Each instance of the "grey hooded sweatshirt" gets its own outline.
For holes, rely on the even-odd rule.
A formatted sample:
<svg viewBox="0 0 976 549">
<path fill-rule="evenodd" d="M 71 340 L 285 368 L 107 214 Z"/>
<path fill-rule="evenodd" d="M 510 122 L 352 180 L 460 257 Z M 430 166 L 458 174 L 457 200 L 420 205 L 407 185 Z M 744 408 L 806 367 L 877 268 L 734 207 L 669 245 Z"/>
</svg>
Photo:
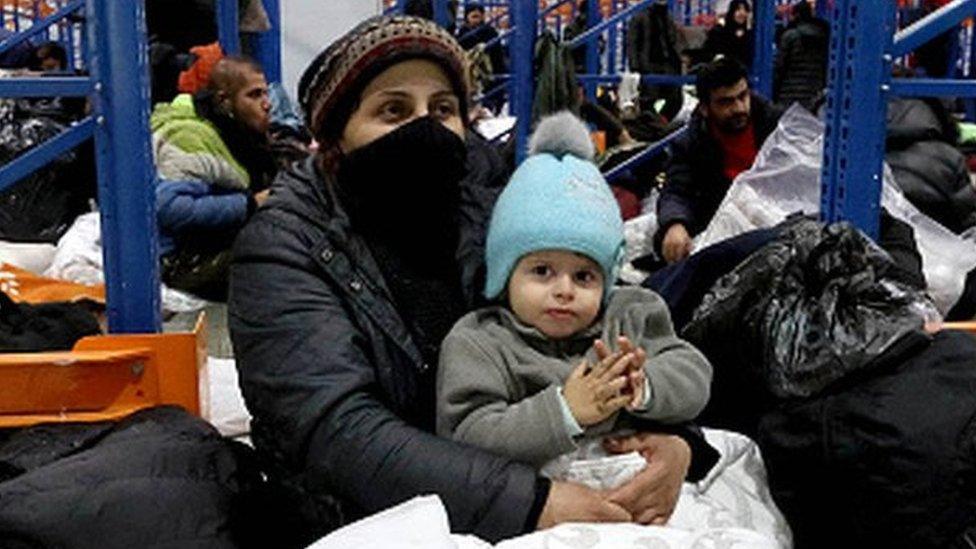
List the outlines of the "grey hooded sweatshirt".
<svg viewBox="0 0 976 549">
<path fill-rule="evenodd" d="M 591 346 L 598 337 L 613 348 L 618 336 L 624 335 L 648 353 L 645 369 L 651 399 L 643 411 L 618 413 L 602 423 L 585 428 L 582 436 L 599 436 L 627 427 L 627 418 L 634 416 L 662 423 L 676 423 L 691 420 L 701 412 L 708 400 L 712 371 L 711 365 L 698 350 L 675 335 L 666 304 L 655 292 L 636 287 L 621 287 L 613 290 L 603 315 L 593 326 L 567 339 L 554 340 L 518 320 L 510 310 L 501 306 L 493 306 L 469 313 L 457 322 L 442 344 L 437 384 L 437 433 L 537 466 L 577 448 L 572 422 L 567 422 L 559 391 L 563 383 L 584 358 L 591 363 L 596 362 Z"/>
</svg>

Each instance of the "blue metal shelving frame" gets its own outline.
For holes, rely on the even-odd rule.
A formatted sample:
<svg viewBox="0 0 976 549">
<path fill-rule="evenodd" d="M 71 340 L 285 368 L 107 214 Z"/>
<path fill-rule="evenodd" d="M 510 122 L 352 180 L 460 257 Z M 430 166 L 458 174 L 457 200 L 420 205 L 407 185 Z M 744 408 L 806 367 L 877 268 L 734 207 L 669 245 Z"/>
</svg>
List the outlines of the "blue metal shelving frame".
<svg viewBox="0 0 976 549">
<path fill-rule="evenodd" d="M 89 76 L 0 79 L 0 97 L 91 97 L 93 110 L 91 114 L 56 137 L 34 148 L 0 168 L 0 190 L 4 190 L 90 138 L 95 138 L 96 157 L 109 330 L 114 333 L 156 333 L 161 327 L 161 309 L 155 202 L 155 169 L 152 156 L 149 123 L 150 96 L 144 0 L 72 0 L 48 17 L 36 20 L 34 25 L 0 43 L 0 53 L 41 34 L 81 10 L 85 10 L 86 27 L 78 41 L 88 49 L 84 54 Z M 258 38 L 257 53 L 271 81 L 280 81 L 280 0 L 263 0 L 273 25 L 272 31 Z M 240 47 L 236 14 L 238 0 L 220 0 L 218 4 L 220 39 L 226 51 L 237 52 Z"/>
<path fill-rule="evenodd" d="M 5 189 L 91 137 L 95 137 L 109 329 L 113 332 L 155 332 L 160 328 L 160 303 L 155 214 L 154 173 L 148 127 L 149 86 L 144 7 L 144 0 L 84 0 L 72 2 L 34 27 L 0 44 L 0 51 L 39 34 L 58 21 L 82 8 L 86 9 L 88 56 L 90 77 L 20 78 L 0 82 L 0 96 L 11 97 L 66 96 L 91 96 L 93 108 L 91 115 L 48 142 L 40 145 L 0 168 L 0 189 Z"/>
<path fill-rule="evenodd" d="M 280 83 L 282 79 L 281 50 L 281 0 L 261 0 L 268 15 L 271 26 L 269 31 L 256 35 L 252 45 L 253 49 L 252 54 L 262 67 L 269 83 Z M 224 53 L 230 55 L 238 55 L 242 53 L 239 22 L 240 17 L 238 0 L 216 0 L 218 35 L 218 40 Z"/>
<path fill-rule="evenodd" d="M 492 3 L 499 6 L 507 6 L 512 25 L 485 47 L 507 40 L 510 54 L 511 75 L 496 75 L 496 82 L 507 82 L 505 86 L 498 85 L 486 91 L 481 100 L 507 91 L 511 102 L 511 112 L 517 120 L 514 132 L 516 147 L 516 159 L 521 160 L 525 153 L 525 144 L 531 131 L 532 99 L 534 95 L 533 56 L 537 27 L 546 28 L 546 18 L 566 0 L 539 12 L 536 2 L 509 0 Z M 624 65 L 626 47 L 617 52 L 618 45 L 625 43 L 626 21 L 647 8 L 656 0 L 643 0 L 618 7 L 615 2 L 608 18 L 603 18 L 598 0 L 588 2 L 587 29 L 568 43 L 571 48 L 582 47 L 586 49 L 585 63 L 586 73 L 578 76 L 586 95 L 592 100 L 595 96 L 598 84 L 616 82 L 621 79 L 615 67 Z M 771 96 L 772 87 L 776 6 L 790 0 L 775 0 L 775 3 L 757 2 L 756 27 L 756 43 L 765 45 L 755 49 L 753 84 L 760 93 Z M 713 0 L 669 0 L 670 8 L 688 23 L 694 15 L 714 14 Z M 694 77 L 682 75 L 641 75 L 644 83 L 685 85 L 694 82 Z M 673 134 L 634 158 L 631 166 L 660 154 L 678 134 Z M 402 11 L 404 0 L 398 0 L 383 11 L 389 14 Z M 599 50 L 599 39 L 605 36 L 608 50 L 602 54 Z M 435 11 L 446 6 L 448 0 L 434 0 Z M 532 34 L 524 32 L 523 21 L 531 21 Z M 616 170 L 611 174 L 612 178 L 623 171 Z M 463 11 L 463 1 L 458 8 Z"/>
<path fill-rule="evenodd" d="M 150 93 L 149 85 L 147 35 L 143 0 L 88 0 L 88 11 L 92 72 L 95 78 L 94 109 L 97 125 L 95 141 L 109 327 L 115 333 L 158 332 L 161 327 L 161 306 L 155 201 L 155 168 L 152 155 L 149 124 Z"/>
<path fill-rule="evenodd" d="M 18 35 L 0 43 L 0 53 L 42 32 L 82 9 L 86 9 L 86 32 L 79 38 L 85 46 L 90 77 L 0 79 L 0 97 L 91 96 L 94 113 L 56 137 L 0 168 L 0 191 L 90 138 L 95 137 L 110 331 L 118 333 L 154 332 L 160 328 L 160 305 L 155 216 L 154 175 L 148 124 L 149 103 L 144 0 L 74 0 Z M 976 97 L 976 82 L 969 80 L 890 79 L 891 62 L 976 13 L 976 0 L 957 0 L 894 35 L 894 4 L 889 0 L 833 0 L 832 18 L 831 63 L 823 171 L 822 215 L 829 221 L 848 219 L 868 233 L 876 236 L 880 195 L 885 106 L 889 95 Z M 517 151 L 522 156 L 529 131 L 533 93 L 531 55 L 512 55 L 513 106 L 519 122 L 516 132 Z M 515 1 L 512 13 L 513 28 L 507 34 L 513 52 L 532 52 L 540 14 L 534 2 Z M 272 81 L 280 79 L 280 0 L 264 0 L 275 29 L 258 39 L 257 54 Z M 229 53 L 239 51 L 235 0 L 220 0 L 219 23 L 221 42 Z M 599 14 L 590 18 L 590 29 L 572 43 L 594 48 L 599 36 L 640 9 L 630 6 L 599 22 Z M 596 56 L 589 55 L 587 75 L 580 75 L 584 83 L 610 82 L 619 76 L 601 73 Z M 610 173 L 611 177 L 667 147 L 674 135 L 653 145 L 647 153 Z M 771 9 L 757 12 L 757 24 L 770 33 L 775 17 Z M 686 83 L 690 77 L 646 75 L 644 81 Z M 771 63 L 771 51 L 758 47 L 763 69 Z M 691 2 L 672 2 L 673 9 L 691 11 Z M 757 85 L 763 90 L 765 76 L 757 74 Z"/>
<path fill-rule="evenodd" d="M 849 220 L 869 235 L 877 236 L 881 191 L 885 133 L 885 117 L 887 101 L 893 95 L 925 97 L 931 96 L 976 97 L 976 81 L 960 79 L 908 79 L 891 77 L 891 62 L 957 25 L 964 19 L 976 13 L 976 0 L 954 0 L 921 20 L 895 33 L 895 5 L 887 0 L 835 0 L 832 19 L 831 58 L 822 180 L 821 215 L 827 221 Z"/>
<path fill-rule="evenodd" d="M 232 1 L 218 0 L 216 3 L 216 10 L 218 33 L 218 40 L 224 53 L 228 55 L 236 55 L 241 53 L 241 46 L 239 34 L 239 5 L 237 1 Z"/>
</svg>

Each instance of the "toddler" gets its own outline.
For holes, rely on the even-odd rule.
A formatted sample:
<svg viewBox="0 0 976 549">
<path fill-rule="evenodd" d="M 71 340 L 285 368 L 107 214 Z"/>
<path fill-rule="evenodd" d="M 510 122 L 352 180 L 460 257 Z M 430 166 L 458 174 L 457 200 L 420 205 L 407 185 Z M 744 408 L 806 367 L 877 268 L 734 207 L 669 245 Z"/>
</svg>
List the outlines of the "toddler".
<svg viewBox="0 0 976 549">
<path fill-rule="evenodd" d="M 486 244 L 487 281 L 484 295 L 498 304 L 475 311 L 459 320 L 442 344 L 437 385 L 437 429 L 440 434 L 540 467 L 560 457 L 574 459 L 593 457 L 591 441 L 635 427 L 638 422 L 675 423 L 692 420 L 707 404 L 712 371 L 709 362 L 692 345 L 676 337 L 665 302 L 655 293 L 638 287 L 613 287 L 624 246 L 623 225 L 619 210 L 608 185 L 592 161 L 593 149 L 585 125 L 567 112 L 544 120 L 530 142 L 530 156 L 515 172 L 493 211 Z"/>
</svg>

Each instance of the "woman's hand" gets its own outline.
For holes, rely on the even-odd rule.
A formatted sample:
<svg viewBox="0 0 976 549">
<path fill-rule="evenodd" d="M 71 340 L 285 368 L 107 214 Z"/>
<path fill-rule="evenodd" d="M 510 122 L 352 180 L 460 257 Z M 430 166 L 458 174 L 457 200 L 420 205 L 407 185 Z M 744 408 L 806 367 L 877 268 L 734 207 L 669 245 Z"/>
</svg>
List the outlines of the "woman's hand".
<svg viewBox="0 0 976 549">
<path fill-rule="evenodd" d="M 538 530 L 550 528 L 564 522 L 630 522 L 632 518 L 631 513 L 620 505 L 607 499 L 606 494 L 581 485 L 565 482 L 553 482 L 547 499 L 537 525 Z"/>
<path fill-rule="evenodd" d="M 668 521 L 676 506 L 681 487 L 686 477 L 691 461 L 691 450 L 688 444 L 680 437 L 673 435 L 645 433 L 639 433 L 631 436 L 607 438 L 604 442 L 605 449 L 612 454 L 619 454 L 637 451 L 647 460 L 647 466 L 630 481 L 609 494 L 609 500 L 630 511 L 633 521 L 642 524 L 664 525 Z"/>
</svg>

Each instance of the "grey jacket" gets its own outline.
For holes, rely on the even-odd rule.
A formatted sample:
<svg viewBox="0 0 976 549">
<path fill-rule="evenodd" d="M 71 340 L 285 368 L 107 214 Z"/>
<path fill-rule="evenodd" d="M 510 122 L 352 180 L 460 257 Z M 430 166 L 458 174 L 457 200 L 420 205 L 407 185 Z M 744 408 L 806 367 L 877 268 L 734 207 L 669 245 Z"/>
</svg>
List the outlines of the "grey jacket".
<svg viewBox="0 0 976 549">
<path fill-rule="evenodd" d="M 647 351 L 646 374 L 652 397 L 646 411 L 621 413 L 605 422 L 585 429 L 584 436 L 596 436 L 626 427 L 631 415 L 668 424 L 692 420 L 707 404 L 712 373 L 711 365 L 698 350 L 675 335 L 667 307 L 657 294 L 642 288 L 628 287 L 614 289 L 602 319 L 590 328 L 566 340 L 553 340 L 521 322 L 505 307 L 493 306 L 470 313 L 458 321 L 442 345 L 437 384 L 437 429 L 440 434 L 538 466 L 575 448 L 576 444 L 565 419 L 558 390 L 582 359 L 594 362 L 592 343 L 597 337 L 611 343 L 623 334 Z"/>
</svg>

